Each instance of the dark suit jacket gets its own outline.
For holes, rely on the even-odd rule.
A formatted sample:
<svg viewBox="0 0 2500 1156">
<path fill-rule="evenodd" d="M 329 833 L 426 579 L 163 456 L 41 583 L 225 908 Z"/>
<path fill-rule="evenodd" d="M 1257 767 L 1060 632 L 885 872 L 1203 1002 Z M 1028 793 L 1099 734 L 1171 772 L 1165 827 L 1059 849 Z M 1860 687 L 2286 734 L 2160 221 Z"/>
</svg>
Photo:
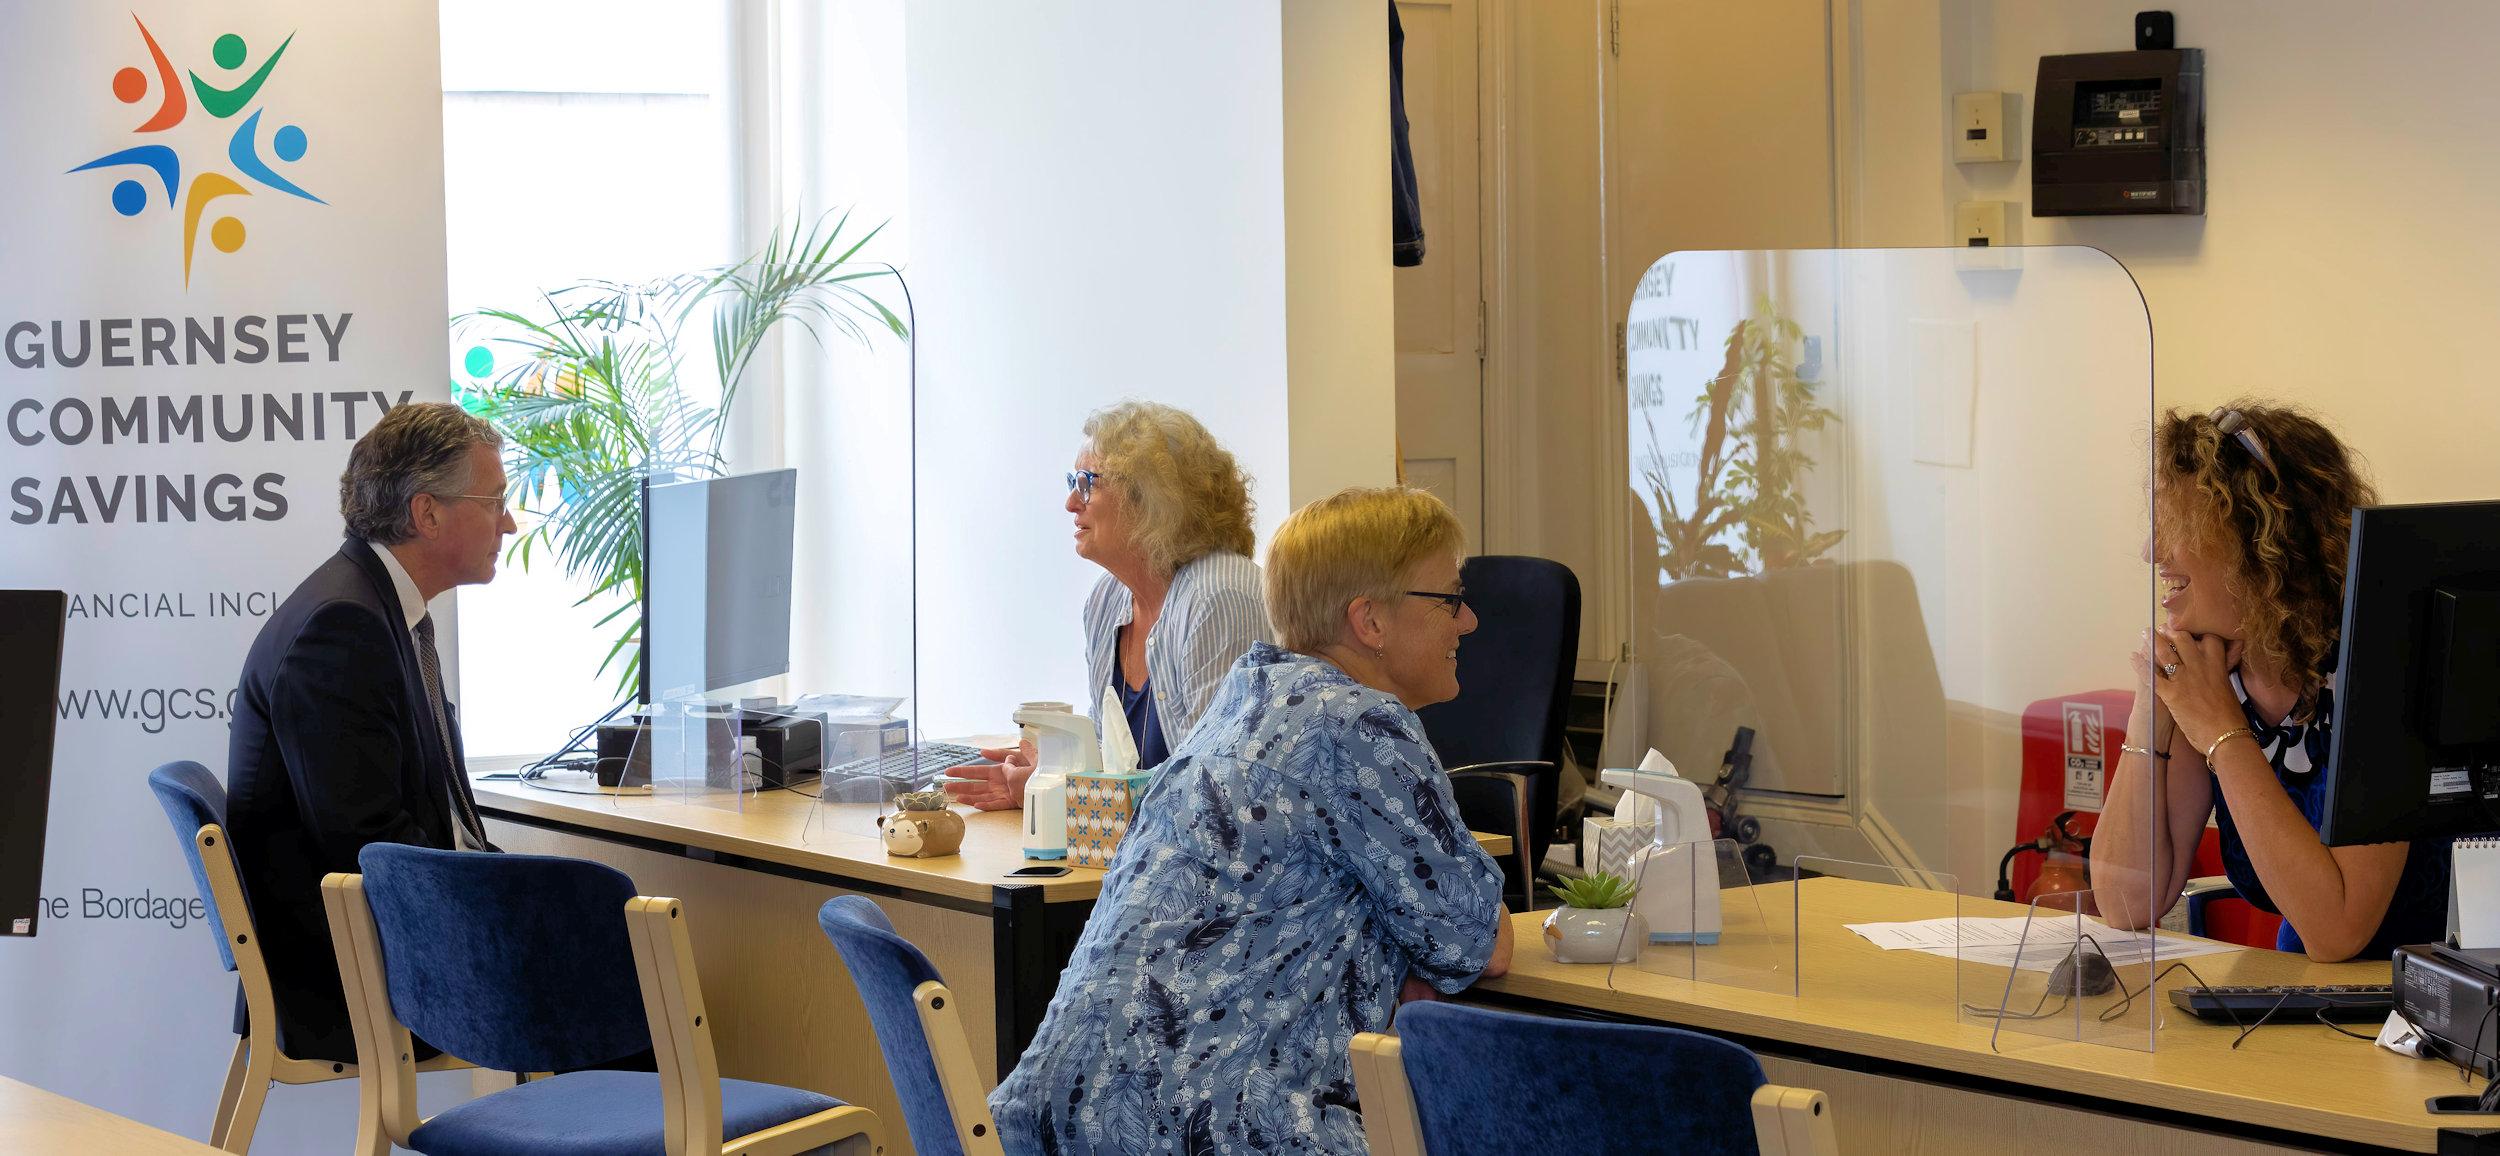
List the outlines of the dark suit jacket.
<svg viewBox="0 0 2500 1156">
<path fill-rule="evenodd" d="M 357 854 L 369 842 L 454 848 L 456 825 L 445 790 L 459 767 L 457 729 L 446 752 L 428 714 L 416 647 L 389 574 L 367 544 L 351 537 L 288 597 L 264 625 L 247 656 L 230 729 L 228 829 L 277 1000 L 280 1051 L 291 1057 L 355 1062 L 354 1041 L 318 887 L 325 873 L 358 871 Z M 238 1008 L 238 1034 L 247 1027 Z"/>
</svg>

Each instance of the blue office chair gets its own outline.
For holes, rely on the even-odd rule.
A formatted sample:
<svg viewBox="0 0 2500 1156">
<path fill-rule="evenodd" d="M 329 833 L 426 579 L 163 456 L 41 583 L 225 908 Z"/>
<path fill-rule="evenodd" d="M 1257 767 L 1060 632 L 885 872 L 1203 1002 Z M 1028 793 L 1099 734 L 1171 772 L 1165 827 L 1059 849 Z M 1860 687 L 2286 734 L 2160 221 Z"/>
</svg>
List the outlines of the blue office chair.
<svg viewBox="0 0 2500 1156">
<path fill-rule="evenodd" d="M 428 1156 L 647 1153 L 800 1152 L 831 1147 L 881 1152 L 883 1130 L 874 1113 L 816 1092 L 720 1077 L 680 904 L 674 899 L 637 897 L 628 877 L 601 864 L 553 857 L 447 851 L 376 843 L 359 854 L 363 875 L 331 874 L 322 887 L 347 986 L 360 1063 L 379 1101 L 379 1135 L 360 1138 L 360 1151 L 382 1156 L 384 1139 Z M 479 1067 L 520 1073 L 557 1072 L 423 1118 L 417 1113 L 411 1031 Z M 659 1071 L 576 1070 L 638 1054 L 649 1047 Z"/>
<path fill-rule="evenodd" d="M 1580 619 L 1580 587 L 1573 572 L 1561 563 L 1535 557 L 1486 555 L 1465 560 L 1460 577 L 1480 624 L 1459 646 L 1459 696 L 1418 711 L 1427 735 L 1452 778 L 1453 796 L 1469 829 L 1514 836 L 1515 854 L 1504 863 L 1506 896 L 1517 911 L 1533 908 L 1535 868 L 1543 859 L 1557 824 L 1557 785 L 1564 763 L 1565 718 L 1576 667 Z"/>
<path fill-rule="evenodd" d="M 1397 1038 L 1364 1032 L 1353 1041 L 1355 1075 L 1372 1152 L 1400 1156 L 1507 1156 L 1520 1152 L 1570 1152 L 1578 1156 L 1670 1152 L 1699 1156 L 1760 1152 L 1770 1156 L 1829 1156 L 1837 1151 L 1829 1108 L 1821 1092 L 1769 1085 L 1755 1056 L 1741 1046 L 1711 1036 L 1669 1027 L 1551 1019 L 1448 1003 L 1426 1002 L 1403 1005 L 1396 1018 Z"/>
<path fill-rule="evenodd" d="M 884 913 L 864 896 L 842 896 L 827 901 L 820 909 L 819 923 L 849 970 L 870 1018 L 897 1091 L 914 1150 L 924 1156 L 959 1156 L 1002 1151 L 968 1042 L 959 1019 L 958 1003 L 922 951 L 896 933 Z"/>
<path fill-rule="evenodd" d="M 245 1006 L 246 1032 L 237 1039 L 207 1142 L 232 1153 L 247 1153 L 271 1084 L 299 1085 L 357 1078 L 356 1067 L 329 1061 L 292 1059 L 279 1049 L 275 999 L 256 930 L 224 829 L 227 796 L 217 778 L 200 763 L 186 760 L 164 764 L 151 772 L 147 781 L 178 836 L 226 971 L 237 973 Z M 420 1066 L 425 1072 L 467 1066 L 454 1060 L 436 1058 Z"/>
</svg>

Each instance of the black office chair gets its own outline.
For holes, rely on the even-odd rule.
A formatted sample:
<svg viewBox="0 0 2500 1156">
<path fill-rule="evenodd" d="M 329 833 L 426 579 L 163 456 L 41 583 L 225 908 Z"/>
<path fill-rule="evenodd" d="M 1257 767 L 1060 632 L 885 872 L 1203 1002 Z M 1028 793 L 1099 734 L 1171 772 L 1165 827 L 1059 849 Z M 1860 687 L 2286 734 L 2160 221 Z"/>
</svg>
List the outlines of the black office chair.
<svg viewBox="0 0 2500 1156">
<path fill-rule="evenodd" d="M 1562 768 L 1566 709 L 1576 667 L 1580 612 L 1579 584 L 1569 568 L 1551 560 L 1522 556 L 1478 556 L 1462 563 L 1462 582 L 1480 625 L 1459 647 L 1459 697 L 1419 711 L 1428 737 L 1450 773 L 1461 816 L 1472 830 L 1513 836 L 1515 853 L 1503 861 L 1506 896 L 1518 911 L 1533 907 L 1536 865 L 1541 862 L 1557 825 L 1557 785 Z"/>
</svg>

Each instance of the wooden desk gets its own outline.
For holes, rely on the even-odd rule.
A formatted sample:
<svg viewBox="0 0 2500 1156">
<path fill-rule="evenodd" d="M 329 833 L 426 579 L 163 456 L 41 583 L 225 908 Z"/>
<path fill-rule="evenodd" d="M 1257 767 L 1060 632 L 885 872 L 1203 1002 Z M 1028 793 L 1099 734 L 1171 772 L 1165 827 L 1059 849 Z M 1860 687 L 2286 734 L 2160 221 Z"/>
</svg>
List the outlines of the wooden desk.
<svg viewBox="0 0 2500 1156">
<path fill-rule="evenodd" d="M 1844 928 L 1842 922 L 1934 917 L 1938 907 L 1901 887 L 1816 878 L 1794 893 L 1786 884 L 1751 889 L 1776 927 L 1801 903 L 1793 995 L 1676 978 L 1637 968 L 1558 964 L 1540 946 L 1542 913 L 1515 915 L 1519 948 L 1510 975 L 1477 985 L 1473 999 L 1545 1012 L 1672 1024 L 1733 1038 L 1757 1051 L 1774 1082 L 1820 1088 L 1831 1096 L 1844 1151 L 1910 1153 L 2053 1148 L 2062 1152 L 2223 1153 L 2280 1150 L 2445 1152 L 2499 1150 L 2499 1117 L 2433 1117 L 2423 1108 L 2426 1098 L 2472 1090 L 2447 1063 L 2408 1059 L 2313 1023 L 2263 1026 L 2234 1049 L 2235 1028 L 2202 1023 L 2169 1006 L 2167 988 L 2187 976 L 2167 979 L 2155 1005 L 2163 1016 L 2151 1052 L 2003 1031 L 1992 1050 L 1988 1022 L 1954 1012 L 1960 1000 L 1994 1005 L 2002 989 L 1978 992 L 1980 969 L 1912 951 L 1882 951 Z M 2189 964 L 2212 985 L 2386 983 L 2386 963 L 2323 965 L 2273 951 L 2249 950 L 2193 958 Z M 2020 906 L 1963 898 L 1962 915 L 2020 915 Z M 2088 1001 L 2095 1012 L 2115 996 Z"/>
<path fill-rule="evenodd" d="M 112 1153 L 118 1156 L 218 1156 L 220 1150 L 5 1077 L 0 1077 L 0 1150 L 27 1153 Z"/>
<path fill-rule="evenodd" d="M 830 822 L 809 797 L 781 790 L 750 794 L 738 811 L 652 796 L 563 793 L 511 781 L 476 779 L 473 784 L 492 839 L 507 851 L 563 855 L 609 863 L 632 877 L 639 892 L 685 900 L 723 1075 L 822 1090 L 896 1120 L 903 1118 L 864 1010 L 837 954 L 816 925 L 817 908 L 834 895 L 866 894 L 933 962 L 957 994 L 980 1075 L 992 1085 L 1014 1065 L 1036 1030 L 1100 889 L 1102 871 L 1082 868 L 1056 879 L 1015 879 L 1007 873 L 1023 865 L 1019 812 L 964 812 L 968 828 L 961 855 L 928 860 L 891 858 L 864 822 Z M 1478 842 L 1497 857 L 1511 849 L 1509 838 L 1478 834 Z M 899 1127 L 890 1133 L 897 1156 L 909 1150 Z"/>
</svg>

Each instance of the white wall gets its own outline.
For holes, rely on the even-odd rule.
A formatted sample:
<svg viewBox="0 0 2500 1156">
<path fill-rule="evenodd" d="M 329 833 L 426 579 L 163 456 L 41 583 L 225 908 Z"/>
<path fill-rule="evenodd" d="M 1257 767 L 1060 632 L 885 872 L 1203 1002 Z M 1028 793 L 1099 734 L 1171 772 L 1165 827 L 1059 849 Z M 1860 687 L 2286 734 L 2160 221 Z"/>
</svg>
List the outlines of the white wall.
<svg viewBox="0 0 2500 1156">
<path fill-rule="evenodd" d="M 919 643 L 923 725 L 932 734 L 1002 731 L 1019 700 L 1081 697 L 1080 605 L 1100 571 L 1072 554 L 1063 488 L 1087 411 L 1128 397 L 1161 400 L 1193 411 L 1252 471 L 1262 540 L 1287 510 L 1298 461 L 1289 455 L 1286 170 L 1283 25 L 1278 3 L 1182 7 L 1145 0 L 1116 0 L 1076 7 L 946 3 L 905 6 L 908 269 L 919 315 Z M 1377 396 L 1391 398 L 1385 234 L 1380 253 Z M 1386 163 L 1374 175 L 1385 233 Z"/>
<path fill-rule="evenodd" d="M 1387 20 L 1385 7 L 1339 0 L 1282 0 L 1283 176 L 1291 501 L 1297 506 L 1353 485 L 1389 485 L 1397 473 L 1393 270 L 1390 253 Z"/>
<path fill-rule="evenodd" d="M 2204 217 L 2023 220 L 2025 243 L 2091 243 L 2116 255 L 2140 280 L 2154 324 L 2159 401 L 2199 409 L 2243 393 L 2310 405 L 2368 457 L 2388 501 L 2425 501 L 2493 497 L 2500 487 L 2485 444 L 2500 418 L 2500 393 L 2480 386 L 2481 336 L 2500 307 L 2499 153 L 2476 144 L 2500 115 L 2500 88 L 2492 85 L 2490 46 L 2500 42 L 2500 8 L 2470 0 L 2360 6 L 2326 0 L 2182 0 L 2174 5 L 2180 45 L 2205 50 L 2209 179 Z M 1943 244 L 1953 202 L 1969 198 L 2029 202 L 2028 163 L 1955 166 L 1944 159 L 1945 121 L 1952 92 L 1993 89 L 2021 93 L 2019 143 L 2025 150 L 2038 56 L 2129 48 L 2133 3 L 2087 0 L 2048 5 L 2010 0 L 1876 0 L 1858 5 L 1860 202 L 1847 244 Z"/>
</svg>

